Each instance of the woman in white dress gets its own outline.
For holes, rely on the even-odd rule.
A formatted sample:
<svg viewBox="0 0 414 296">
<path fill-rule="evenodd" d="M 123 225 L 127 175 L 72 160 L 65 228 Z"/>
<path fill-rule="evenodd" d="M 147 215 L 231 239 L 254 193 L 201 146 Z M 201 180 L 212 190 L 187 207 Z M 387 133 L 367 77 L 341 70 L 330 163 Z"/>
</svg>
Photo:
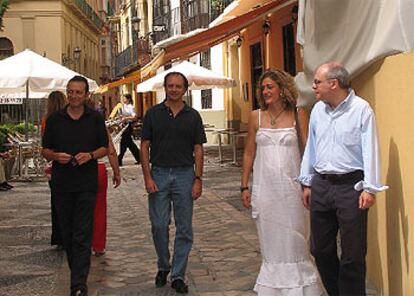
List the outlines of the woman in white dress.
<svg viewBox="0 0 414 296">
<path fill-rule="evenodd" d="M 244 207 L 252 207 L 252 216 L 256 221 L 261 251 L 263 260 L 254 290 L 261 296 L 287 295 L 292 296 L 312 296 L 325 295 L 318 273 L 310 254 L 308 246 L 308 215 L 302 203 L 302 196 L 301 187 L 295 180 L 299 174 L 301 155 L 301 148 L 307 139 L 307 113 L 303 110 L 299 110 L 300 117 L 296 115 L 296 105 L 297 91 L 293 78 L 284 71 L 266 71 L 260 78 L 260 109 L 251 112 L 248 125 L 248 131 L 243 160 L 243 170 L 241 182 L 241 197 Z M 253 168 L 253 183 L 251 197 L 248 188 L 250 172 Z"/>
</svg>

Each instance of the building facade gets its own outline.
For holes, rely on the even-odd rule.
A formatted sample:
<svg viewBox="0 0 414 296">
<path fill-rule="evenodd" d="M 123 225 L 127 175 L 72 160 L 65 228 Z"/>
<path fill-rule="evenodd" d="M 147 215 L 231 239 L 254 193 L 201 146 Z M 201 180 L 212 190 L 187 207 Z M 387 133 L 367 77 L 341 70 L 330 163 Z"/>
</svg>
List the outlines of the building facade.
<svg viewBox="0 0 414 296">
<path fill-rule="evenodd" d="M 154 3 L 154 31 L 155 53 L 159 52 L 169 45 L 186 38 L 208 28 L 210 23 L 233 1 L 191 0 L 187 1 L 171 0 L 156 0 Z M 193 90 L 186 95 L 185 99 L 188 104 L 200 112 L 204 123 L 222 129 L 226 127 L 226 114 L 224 102 L 224 97 L 225 91 L 222 89 L 208 89 L 204 90 Z M 209 48 L 190 57 L 189 61 L 223 75 L 223 63 L 222 46 L 219 45 L 213 48 Z M 172 61 L 157 70 L 161 72 L 180 62 L 180 58 L 176 62 Z M 164 92 L 158 92 L 156 95 L 156 102 L 161 102 L 164 98 Z M 209 143 L 216 142 L 215 136 L 209 133 L 207 136 Z"/>
<path fill-rule="evenodd" d="M 113 10 L 108 18 L 108 38 L 110 46 L 110 55 L 111 59 L 110 72 L 110 82 L 103 86 L 98 92 L 111 114 L 111 116 L 116 116 L 117 111 L 120 107 L 120 97 L 124 94 L 132 94 L 138 117 L 142 117 L 145 101 L 137 96 L 134 90 L 136 85 L 140 80 L 139 72 L 141 67 L 147 64 L 151 60 L 152 32 L 152 0 L 113 0 L 112 3 Z"/>
<path fill-rule="evenodd" d="M 107 72 L 102 59 L 106 57 L 102 49 L 104 34 L 104 23 L 106 16 L 108 0 L 95 1 L 77 0 L 11 0 L 7 10 L 3 16 L 3 29 L 0 33 L 0 58 L 5 58 L 18 53 L 28 48 L 35 52 L 48 58 L 100 83 L 108 78 Z M 25 108 L 21 105 L 0 105 L 0 113 L 11 116 L 0 116 L 0 121 L 9 120 L 13 122 L 25 121 L 24 109 L 28 109 L 30 114 L 30 122 L 36 124 L 44 111 L 43 100 L 30 100 Z"/>
<path fill-rule="evenodd" d="M 4 16 L 4 29 L 0 34 L 2 44 L 9 43 L 9 53 L 14 54 L 28 48 L 99 82 L 101 76 L 100 47 L 100 42 L 104 21 L 99 15 L 99 8 L 96 1 L 76 0 L 48 1 L 36 0 L 26 1 L 10 1 L 9 7 Z M 4 51 L 3 47 L 0 51 Z"/>
</svg>

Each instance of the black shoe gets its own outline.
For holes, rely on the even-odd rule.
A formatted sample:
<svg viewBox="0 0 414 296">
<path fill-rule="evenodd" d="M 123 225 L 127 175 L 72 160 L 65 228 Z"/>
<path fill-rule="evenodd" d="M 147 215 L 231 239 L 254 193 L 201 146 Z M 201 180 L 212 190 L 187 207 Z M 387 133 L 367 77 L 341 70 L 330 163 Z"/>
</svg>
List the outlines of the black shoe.
<svg viewBox="0 0 414 296">
<path fill-rule="evenodd" d="M 177 293 L 181 293 L 184 294 L 188 293 L 188 285 L 186 285 L 182 279 L 177 279 L 172 282 L 171 286 Z"/>
<path fill-rule="evenodd" d="M 155 279 L 155 286 L 158 288 L 165 286 L 167 282 L 167 277 L 169 273 L 169 271 L 158 271 L 156 276 Z"/>
<path fill-rule="evenodd" d="M 64 246 L 61 244 L 59 244 L 56 246 L 56 250 L 59 251 L 63 251 L 64 250 Z"/>
<path fill-rule="evenodd" d="M 15 187 L 13 186 L 5 181 L 6 182 L 1 183 L 0 185 L 5 188 L 7 189 L 11 189 Z"/>
<path fill-rule="evenodd" d="M 0 191 L 7 191 L 11 189 L 5 187 L 1 185 L 0 186 Z"/>
</svg>

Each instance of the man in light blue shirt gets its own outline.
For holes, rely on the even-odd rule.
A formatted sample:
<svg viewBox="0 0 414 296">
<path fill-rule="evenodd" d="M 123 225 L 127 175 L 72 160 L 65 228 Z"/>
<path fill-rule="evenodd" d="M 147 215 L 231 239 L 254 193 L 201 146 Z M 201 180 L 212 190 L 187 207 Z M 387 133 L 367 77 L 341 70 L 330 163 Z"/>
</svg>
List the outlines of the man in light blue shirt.
<svg viewBox="0 0 414 296">
<path fill-rule="evenodd" d="M 365 259 L 367 248 L 367 218 L 368 210 L 375 202 L 375 193 L 386 190 L 386 186 L 380 184 L 380 166 L 378 141 L 374 114 L 368 103 L 356 95 L 349 85 L 347 71 L 340 63 L 330 62 L 320 66 L 314 75 L 313 88 L 317 100 L 310 117 L 308 140 L 303 158 L 299 180 L 304 187 L 303 202 L 306 208 L 310 209 L 311 225 L 311 251 L 314 257 L 323 282 L 329 295 L 365 295 Z M 341 259 L 338 259 L 336 237 L 339 229 L 341 237 Z"/>
</svg>

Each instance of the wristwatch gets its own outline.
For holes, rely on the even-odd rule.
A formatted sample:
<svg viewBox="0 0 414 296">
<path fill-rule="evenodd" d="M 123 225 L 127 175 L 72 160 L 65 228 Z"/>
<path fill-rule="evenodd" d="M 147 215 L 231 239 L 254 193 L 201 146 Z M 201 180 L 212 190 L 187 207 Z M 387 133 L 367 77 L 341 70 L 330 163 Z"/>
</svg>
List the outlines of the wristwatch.
<svg viewBox="0 0 414 296">
<path fill-rule="evenodd" d="M 247 190 L 249 190 L 249 187 L 247 186 L 245 187 L 240 187 L 240 191 L 241 193 Z"/>
<path fill-rule="evenodd" d="M 194 179 L 198 179 L 198 180 L 202 181 L 202 176 L 195 176 Z"/>
</svg>

